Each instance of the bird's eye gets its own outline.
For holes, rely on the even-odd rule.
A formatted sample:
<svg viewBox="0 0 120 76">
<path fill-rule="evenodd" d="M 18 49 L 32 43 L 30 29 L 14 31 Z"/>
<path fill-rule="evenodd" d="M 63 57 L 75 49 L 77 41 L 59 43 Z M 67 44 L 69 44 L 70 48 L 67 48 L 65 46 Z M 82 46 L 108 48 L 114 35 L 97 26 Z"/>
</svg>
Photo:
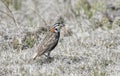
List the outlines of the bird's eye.
<svg viewBox="0 0 120 76">
<path fill-rule="evenodd" d="M 57 28 L 54 29 L 57 30 Z"/>
</svg>

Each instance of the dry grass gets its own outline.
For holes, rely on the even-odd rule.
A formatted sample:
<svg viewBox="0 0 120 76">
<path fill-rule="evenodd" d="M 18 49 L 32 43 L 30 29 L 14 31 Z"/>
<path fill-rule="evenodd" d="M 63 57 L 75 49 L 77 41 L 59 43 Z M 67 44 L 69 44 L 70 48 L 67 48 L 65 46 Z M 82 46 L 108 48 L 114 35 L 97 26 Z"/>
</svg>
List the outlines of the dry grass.
<svg viewBox="0 0 120 76">
<path fill-rule="evenodd" d="M 20 0 L 22 1 L 17 0 L 14 2 L 16 0 L 4 0 L 8 2 L 4 3 L 0 1 L 0 76 L 119 76 L 120 74 L 120 16 L 118 12 L 116 12 L 120 10 L 118 8 L 120 1 L 118 0 L 114 0 L 113 2 L 109 0 L 104 1 L 104 0 L 69 0 Z M 35 51 L 37 45 L 45 35 L 47 27 L 53 24 L 55 18 L 59 15 L 60 15 L 64 16 L 66 23 L 66 30 L 62 30 L 61 33 L 61 37 L 58 46 L 52 51 L 51 55 L 54 59 L 49 60 L 44 56 L 42 56 L 38 58 L 34 61 L 30 61 Z M 115 9 L 110 9 L 112 8 L 107 5 L 111 3 L 114 5 Z M 114 18 L 112 17 L 110 16 L 114 16 Z M 110 13 L 107 12 L 110 11 Z M 113 14 L 111 13 L 114 12 Z M 109 21 L 112 20 L 114 21 Z"/>
</svg>

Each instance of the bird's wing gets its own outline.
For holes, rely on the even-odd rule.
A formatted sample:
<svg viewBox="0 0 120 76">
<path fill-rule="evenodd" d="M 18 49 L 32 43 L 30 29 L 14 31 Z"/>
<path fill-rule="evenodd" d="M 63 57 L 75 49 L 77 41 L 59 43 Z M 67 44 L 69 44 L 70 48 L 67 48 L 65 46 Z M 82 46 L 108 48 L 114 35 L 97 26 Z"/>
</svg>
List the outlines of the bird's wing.
<svg viewBox="0 0 120 76">
<path fill-rule="evenodd" d="M 45 37 L 41 43 L 41 44 L 38 45 L 37 52 L 34 56 L 33 59 L 37 58 L 36 57 L 41 55 L 50 48 L 50 46 L 54 44 L 55 42 L 56 41 L 54 35 L 55 37 L 55 34 L 50 32 L 51 33 L 47 33 Z"/>
<path fill-rule="evenodd" d="M 45 43 L 47 39 L 48 41 L 49 37 L 53 36 L 52 35 L 52 34 L 49 30 L 46 34 L 45 38 L 43 38 L 43 41 L 42 39 L 40 45 Z"/>
</svg>

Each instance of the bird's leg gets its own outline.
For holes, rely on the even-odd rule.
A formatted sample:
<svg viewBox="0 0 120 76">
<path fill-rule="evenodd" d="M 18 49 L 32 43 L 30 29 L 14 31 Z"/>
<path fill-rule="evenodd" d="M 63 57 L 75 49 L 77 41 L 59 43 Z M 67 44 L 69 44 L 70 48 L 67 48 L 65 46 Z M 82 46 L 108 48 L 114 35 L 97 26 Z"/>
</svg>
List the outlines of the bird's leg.
<svg viewBox="0 0 120 76">
<path fill-rule="evenodd" d="M 47 58 L 49 56 L 45 54 L 44 54 Z"/>
<path fill-rule="evenodd" d="M 47 55 L 49 59 L 50 57 L 51 59 L 50 55 L 50 52 L 52 51 L 49 51 Z"/>
<path fill-rule="evenodd" d="M 47 54 L 47 56 L 44 52 L 44 54 L 48 59 L 51 59 L 50 54 L 50 50 Z"/>
<path fill-rule="evenodd" d="M 44 55 L 48 58 L 52 58 L 50 57 L 50 53 L 49 51 L 47 55 L 45 53 Z"/>
</svg>

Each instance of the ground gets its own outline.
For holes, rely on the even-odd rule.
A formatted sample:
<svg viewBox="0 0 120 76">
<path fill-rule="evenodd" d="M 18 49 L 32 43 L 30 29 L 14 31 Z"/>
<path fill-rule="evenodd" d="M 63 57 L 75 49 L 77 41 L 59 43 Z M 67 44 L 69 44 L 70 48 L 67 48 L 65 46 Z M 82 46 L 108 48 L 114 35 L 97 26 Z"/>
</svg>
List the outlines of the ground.
<svg viewBox="0 0 120 76">
<path fill-rule="evenodd" d="M 120 74 L 120 1 L 118 0 L 62 0 L 1 0 L 0 3 L 0 76 L 119 76 Z M 48 59 L 43 55 L 39 57 L 35 60 L 33 62 L 32 58 L 34 54 L 36 51 L 37 46 L 42 40 L 46 34 L 47 28 L 55 23 L 56 18 L 61 15 L 65 20 L 65 29 L 61 29 L 61 36 L 59 42 L 57 46 L 51 53 L 51 55 L 52 59 Z"/>
</svg>

